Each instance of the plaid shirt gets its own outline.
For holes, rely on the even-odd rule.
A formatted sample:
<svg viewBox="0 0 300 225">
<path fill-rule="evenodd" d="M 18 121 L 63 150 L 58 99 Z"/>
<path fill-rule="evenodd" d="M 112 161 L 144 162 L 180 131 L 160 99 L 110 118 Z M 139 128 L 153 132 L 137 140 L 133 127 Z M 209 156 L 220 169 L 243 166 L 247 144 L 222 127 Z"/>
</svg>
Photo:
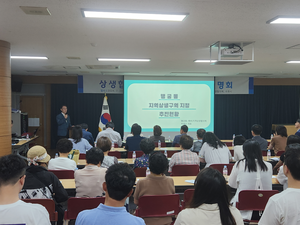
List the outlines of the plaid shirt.
<svg viewBox="0 0 300 225">
<path fill-rule="evenodd" d="M 200 165 L 200 160 L 198 155 L 197 154 L 197 153 L 192 152 L 188 149 L 185 149 L 180 152 L 174 154 L 171 158 L 169 164 L 169 172 L 172 172 L 172 168 L 174 165 L 187 164 L 196 165 Z"/>
</svg>

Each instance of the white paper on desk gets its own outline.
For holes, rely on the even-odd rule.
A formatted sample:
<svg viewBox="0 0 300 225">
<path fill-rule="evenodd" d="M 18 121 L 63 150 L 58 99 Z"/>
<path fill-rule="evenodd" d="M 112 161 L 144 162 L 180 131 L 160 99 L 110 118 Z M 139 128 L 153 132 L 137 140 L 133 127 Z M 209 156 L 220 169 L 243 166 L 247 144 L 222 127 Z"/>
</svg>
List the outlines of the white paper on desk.
<svg viewBox="0 0 300 225">
<path fill-rule="evenodd" d="M 39 118 L 28 118 L 28 126 L 31 127 L 39 127 L 40 125 Z"/>
<path fill-rule="evenodd" d="M 124 163 L 124 161 L 118 161 L 118 163 Z"/>
<path fill-rule="evenodd" d="M 272 178 L 277 178 L 277 176 L 272 175 Z"/>
<path fill-rule="evenodd" d="M 160 148 L 160 150 L 169 150 L 166 148 Z"/>
<path fill-rule="evenodd" d="M 274 161 L 279 161 L 279 158 L 275 157 L 271 158 L 270 159 Z"/>
<path fill-rule="evenodd" d="M 194 184 L 195 180 L 185 180 L 185 182 Z"/>
</svg>

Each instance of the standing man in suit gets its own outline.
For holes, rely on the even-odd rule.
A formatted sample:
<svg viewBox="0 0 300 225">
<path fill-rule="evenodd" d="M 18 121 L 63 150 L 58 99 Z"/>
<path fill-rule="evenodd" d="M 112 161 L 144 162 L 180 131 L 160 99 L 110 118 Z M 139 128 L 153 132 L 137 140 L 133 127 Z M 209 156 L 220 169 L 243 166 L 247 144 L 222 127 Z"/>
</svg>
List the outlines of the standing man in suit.
<svg viewBox="0 0 300 225">
<path fill-rule="evenodd" d="M 61 113 L 56 116 L 56 119 L 58 127 L 57 133 L 58 139 L 59 140 L 63 138 L 67 138 L 69 137 L 68 132 L 69 127 L 71 127 L 71 123 L 70 118 L 67 113 L 67 106 L 63 105 L 62 105 L 61 109 Z"/>
</svg>

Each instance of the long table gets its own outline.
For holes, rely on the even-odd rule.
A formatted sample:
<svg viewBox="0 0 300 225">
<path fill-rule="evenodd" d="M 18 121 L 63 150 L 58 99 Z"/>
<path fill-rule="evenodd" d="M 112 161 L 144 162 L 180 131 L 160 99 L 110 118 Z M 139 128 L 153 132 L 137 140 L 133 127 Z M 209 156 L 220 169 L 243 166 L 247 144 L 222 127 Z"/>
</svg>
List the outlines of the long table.
<svg viewBox="0 0 300 225">
<path fill-rule="evenodd" d="M 12 144 L 12 153 L 15 154 L 17 153 L 18 154 L 22 152 L 26 153 L 29 149 L 29 144 L 33 141 L 39 137 L 37 136 L 35 136 L 29 139 L 19 139 L 19 142 L 16 144 Z"/>
<path fill-rule="evenodd" d="M 181 151 L 181 148 L 179 147 L 163 147 L 159 148 L 157 147 L 153 150 L 156 151 L 166 151 L 164 150 L 169 151 Z M 115 148 L 112 150 L 111 151 L 126 152 L 127 150 L 123 148 Z"/>
<path fill-rule="evenodd" d="M 194 184 L 186 181 L 188 181 L 195 180 L 196 176 L 169 176 L 174 180 L 174 184 L 175 188 L 189 188 L 194 186 Z M 75 183 L 75 179 L 60 179 L 61 182 L 65 189 L 74 189 L 76 188 Z M 272 180 L 272 184 L 279 184 L 276 178 L 278 176 L 273 176 Z M 143 179 L 145 177 L 137 177 L 137 182 L 139 179 Z"/>
</svg>

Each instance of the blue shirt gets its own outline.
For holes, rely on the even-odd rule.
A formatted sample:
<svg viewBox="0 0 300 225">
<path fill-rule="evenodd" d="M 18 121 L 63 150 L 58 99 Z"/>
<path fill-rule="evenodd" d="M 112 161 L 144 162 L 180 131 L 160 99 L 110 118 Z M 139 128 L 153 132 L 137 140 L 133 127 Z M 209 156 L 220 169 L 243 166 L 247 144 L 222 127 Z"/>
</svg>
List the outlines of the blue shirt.
<svg viewBox="0 0 300 225">
<path fill-rule="evenodd" d="M 298 129 L 296 133 L 295 134 L 295 135 L 300 136 L 300 129 Z"/>
<path fill-rule="evenodd" d="M 179 144 L 181 136 L 183 135 L 187 135 L 187 133 L 182 133 L 184 134 L 177 135 L 175 136 L 172 144 L 172 147 L 175 147 L 175 144 Z M 191 138 L 193 139 L 192 136 Z"/>
<path fill-rule="evenodd" d="M 88 141 L 93 147 L 94 145 L 94 139 L 91 133 L 92 132 L 87 131 L 84 129 L 82 129 L 82 132 L 83 136 L 82 137 Z"/>
<path fill-rule="evenodd" d="M 92 147 L 86 139 L 82 138 L 81 138 L 80 142 L 76 143 L 75 144 L 75 140 L 71 138 L 68 139 L 72 142 L 73 146 L 72 150 L 73 149 L 78 150 L 81 152 L 79 153 L 86 154 L 86 151 L 90 150 Z"/>
<path fill-rule="evenodd" d="M 135 159 L 133 170 L 135 168 L 148 167 L 149 165 L 149 154 L 144 154 L 144 155 L 140 157 Z"/>
<path fill-rule="evenodd" d="M 85 210 L 79 213 L 76 220 L 76 225 L 121 225 L 119 224 L 126 225 L 145 225 L 144 219 L 134 216 L 127 212 L 125 207 L 113 207 L 104 205 L 101 203 L 97 208 L 89 210 Z"/>
</svg>

